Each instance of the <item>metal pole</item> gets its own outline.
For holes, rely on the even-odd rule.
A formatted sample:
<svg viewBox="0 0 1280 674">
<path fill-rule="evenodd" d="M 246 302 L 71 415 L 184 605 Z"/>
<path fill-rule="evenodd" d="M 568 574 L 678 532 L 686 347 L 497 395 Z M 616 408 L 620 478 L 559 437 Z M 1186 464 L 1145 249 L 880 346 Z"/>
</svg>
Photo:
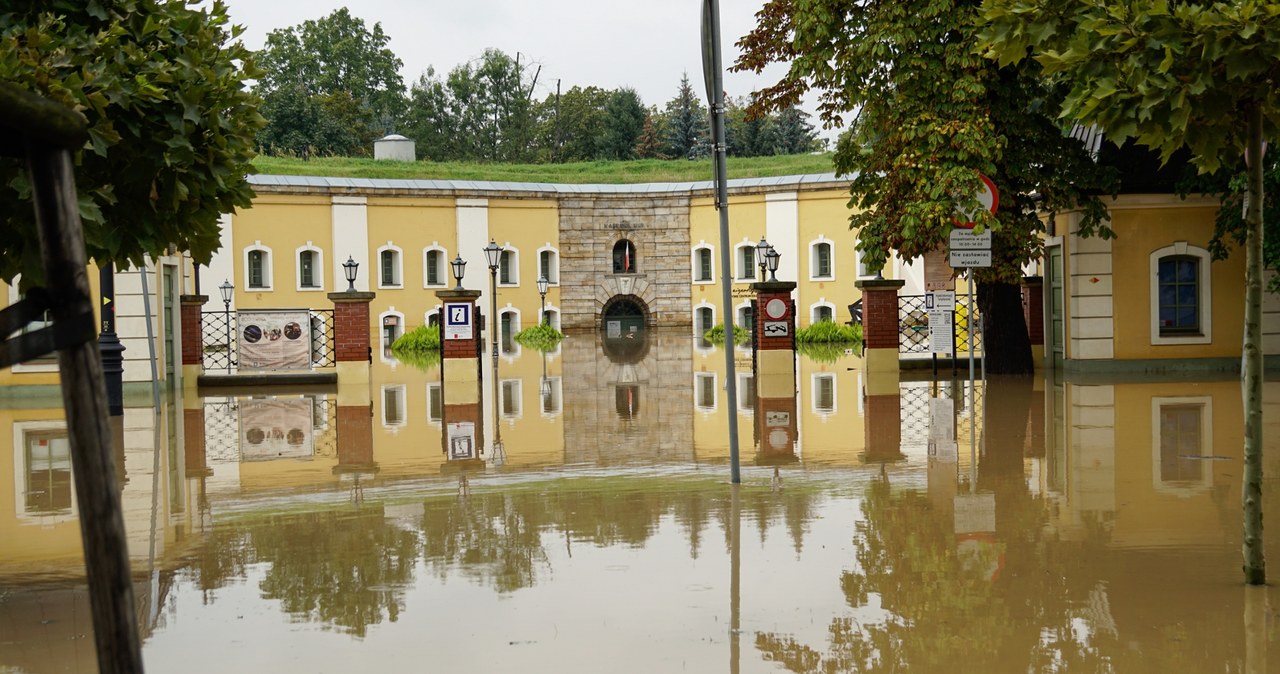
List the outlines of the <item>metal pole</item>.
<svg viewBox="0 0 1280 674">
<path fill-rule="evenodd" d="M 720 45 L 721 36 L 718 0 L 705 0 L 704 28 L 709 27 L 709 35 L 704 34 L 704 64 L 711 73 L 708 92 L 711 105 L 713 134 L 713 156 L 716 186 L 716 203 L 719 213 L 719 224 L 722 300 L 725 319 L 725 355 L 729 445 L 732 484 L 741 483 L 738 438 L 737 407 L 737 392 L 734 362 L 734 318 L 733 314 L 730 271 L 731 258 L 730 253 L 726 163 L 727 151 L 724 114 L 723 70 Z"/>
<path fill-rule="evenodd" d="M 122 383 L 124 346 L 120 343 L 116 330 L 115 293 L 114 286 L 114 262 L 106 262 L 99 270 L 101 305 L 101 328 L 98 342 L 101 355 L 110 416 L 123 416 L 123 398 Z"/>
<path fill-rule="evenodd" d="M 149 350 L 150 371 L 152 376 L 153 407 L 156 415 L 160 415 L 160 400 L 155 341 L 147 277 L 145 260 L 143 264 L 139 269 L 143 297 L 144 313 L 147 329 L 147 335 Z"/>
<path fill-rule="evenodd" d="M 225 350 L 227 361 L 227 371 L 229 375 L 232 371 L 231 330 L 229 315 L 229 309 L 230 299 L 224 299 L 224 321 L 226 336 L 226 341 Z"/>
<path fill-rule="evenodd" d="M 490 330 L 492 345 L 492 355 L 496 362 L 499 354 L 497 333 L 498 329 L 498 324 L 496 310 L 496 279 L 497 267 L 491 267 L 491 312 L 490 319 L 492 323 Z"/>
</svg>

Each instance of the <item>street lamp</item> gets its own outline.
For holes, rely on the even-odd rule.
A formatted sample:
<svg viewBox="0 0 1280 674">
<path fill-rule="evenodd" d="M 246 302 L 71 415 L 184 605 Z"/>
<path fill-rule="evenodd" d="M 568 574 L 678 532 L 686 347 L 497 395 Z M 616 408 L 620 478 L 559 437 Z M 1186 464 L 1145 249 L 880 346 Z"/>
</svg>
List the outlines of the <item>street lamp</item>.
<svg viewBox="0 0 1280 674">
<path fill-rule="evenodd" d="M 776 272 L 778 268 L 781 255 L 771 246 L 766 254 L 766 262 L 767 268 L 770 274 L 769 282 L 776 282 Z"/>
<path fill-rule="evenodd" d="M 768 243 L 762 235 L 761 241 L 755 246 L 757 263 L 760 269 L 760 280 L 765 281 L 764 274 L 766 266 L 766 258 L 768 251 L 772 249 L 772 245 Z"/>
<path fill-rule="evenodd" d="M 227 370 L 230 374 L 232 366 L 231 345 L 231 327 L 229 313 L 229 306 L 233 295 L 234 287 L 228 280 L 224 280 L 224 283 L 219 286 L 220 293 L 224 303 L 224 320 L 226 335 L 226 346 Z"/>
<path fill-rule="evenodd" d="M 546 321 L 545 302 L 545 296 L 548 290 L 549 282 L 545 275 L 541 275 L 536 282 L 541 301 L 540 318 L 540 324 Z"/>
<path fill-rule="evenodd" d="M 349 284 L 347 292 L 354 292 L 355 290 L 354 285 L 357 275 L 359 264 L 349 255 L 348 261 L 342 264 L 345 277 Z"/>
<path fill-rule="evenodd" d="M 495 362 L 499 354 L 498 347 L 496 305 L 496 279 L 501 249 L 492 238 L 490 242 L 483 250 L 491 273 L 491 311 L 490 320 L 493 324 L 489 327 L 493 348 L 493 356 Z"/>
<path fill-rule="evenodd" d="M 452 268 L 452 273 L 456 280 L 456 289 L 462 289 L 461 282 L 464 275 L 465 269 L 467 262 L 460 257 L 460 254 L 457 254 L 454 260 L 450 263 Z"/>
</svg>

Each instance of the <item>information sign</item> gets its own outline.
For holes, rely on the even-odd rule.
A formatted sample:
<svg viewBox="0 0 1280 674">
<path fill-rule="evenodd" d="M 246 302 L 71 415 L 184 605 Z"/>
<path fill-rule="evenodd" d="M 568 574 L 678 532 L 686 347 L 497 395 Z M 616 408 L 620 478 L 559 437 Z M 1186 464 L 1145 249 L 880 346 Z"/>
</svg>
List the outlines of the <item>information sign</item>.
<svg viewBox="0 0 1280 674">
<path fill-rule="evenodd" d="M 946 309 L 940 309 L 936 308 L 928 311 L 929 333 L 929 345 L 931 354 L 950 355 L 952 351 L 953 317 L 953 311 Z"/>
<path fill-rule="evenodd" d="M 446 303 L 445 309 L 444 339 L 449 340 L 463 340 L 473 338 L 473 329 L 471 317 L 473 305 L 469 303 Z"/>
<path fill-rule="evenodd" d="M 953 250 L 949 252 L 949 265 L 954 268 L 984 268 L 992 266 L 992 256 L 990 250 Z"/>
<path fill-rule="evenodd" d="M 952 229 L 949 236 L 949 247 L 950 251 L 963 250 L 989 250 L 992 246 L 992 233 L 990 229 L 984 230 L 981 234 L 974 233 L 973 229 L 957 228 Z"/>
</svg>

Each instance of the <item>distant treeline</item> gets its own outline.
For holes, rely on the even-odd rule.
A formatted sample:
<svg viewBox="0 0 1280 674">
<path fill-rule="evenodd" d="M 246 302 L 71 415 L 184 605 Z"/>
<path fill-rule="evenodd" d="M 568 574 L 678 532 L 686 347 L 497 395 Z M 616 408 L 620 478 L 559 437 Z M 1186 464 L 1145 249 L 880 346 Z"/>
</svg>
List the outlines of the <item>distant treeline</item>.
<svg viewBox="0 0 1280 674">
<path fill-rule="evenodd" d="M 262 154 L 296 156 L 365 156 L 371 154 L 373 140 L 393 132 L 415 139 L 418 158 L 436 161 L 474 161 L 534 163 L 655 158 L 698 158 L 711 153 L 707 105 L 696 95 L 686 73 L 665 107 L 647 106 L 632 88 L 608 90 L 592 86 L 556 89 L 538 99 L 534 91 L 550 90 L 549 82 L 539 80 L 540 68 L 493 48 L 479 58 L 455 67 L 443 78 L 430 68 L 407 90 L 398 72 L 403 62 L 386 46 L 389 40 L 378 23 L 370 29 L 344 7 L 323 18 L 271 32 L 256 60 L 264 72 L 256 87 L 267 124 L 257 137 Z M 805 153 L 823 148 L 806 113 L 794 107 L 773 115 L 748 120 L 745 115 L 746 99 L 728 100 L 726 136 L 730 156 L 758 156 Z"/>
</svg>

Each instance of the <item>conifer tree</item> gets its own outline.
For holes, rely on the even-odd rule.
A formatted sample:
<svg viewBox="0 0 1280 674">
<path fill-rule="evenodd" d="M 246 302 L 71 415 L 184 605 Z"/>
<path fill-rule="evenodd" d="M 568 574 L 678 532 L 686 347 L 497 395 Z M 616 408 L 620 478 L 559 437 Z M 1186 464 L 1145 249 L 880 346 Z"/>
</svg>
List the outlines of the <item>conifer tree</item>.
<svg viewBox="0 0 1280 674">
<path fill-rule="evenodd" d="M 666 138 L 667 154 L 674 158 L 685 158 L 690 159 L 706 156 L 710 149 L 707 113 L 695 94 L 686 72 L 682 77 L 676 96 L 667 103 L 667 116 L 668 126 Z"/>
</svg>

